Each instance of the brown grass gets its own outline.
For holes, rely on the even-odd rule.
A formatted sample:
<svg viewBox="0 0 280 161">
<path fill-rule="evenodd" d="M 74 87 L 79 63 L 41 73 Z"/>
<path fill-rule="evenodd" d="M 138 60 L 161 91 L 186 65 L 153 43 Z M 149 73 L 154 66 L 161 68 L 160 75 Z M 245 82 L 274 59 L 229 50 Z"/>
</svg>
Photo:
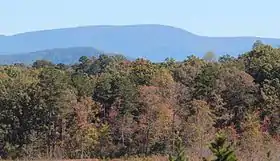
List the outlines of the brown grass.
<svg viewBox="0 0 280 161">
<path fill-rule="evenodd" d="M 106 161 L 164 161 L 168 161 L 167 157 L 157 156 L 154 156 L 150 157 L 133 157 L 122 159 L 116 159 L 106 160 Z M 41 159 L 43 160 L 33 160 L 36 161 L 105 161 L 101 159 L 54 159 L 50 160 L 46 159 Z M 20 161 L 29 161 L 29 159 L 24 159 L 22 160 L 17 160 Z M 11 161 L 9 160 L 0 160 L 1 161 Z"/>
</svg>

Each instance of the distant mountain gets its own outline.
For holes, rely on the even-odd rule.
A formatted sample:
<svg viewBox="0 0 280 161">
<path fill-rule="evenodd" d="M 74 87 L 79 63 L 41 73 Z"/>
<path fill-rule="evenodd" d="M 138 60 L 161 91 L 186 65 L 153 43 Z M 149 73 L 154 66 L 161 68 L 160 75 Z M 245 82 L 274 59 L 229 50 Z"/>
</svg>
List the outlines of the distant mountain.
<svg viewBox="0 0 280 161">
<path fill-rule="evenodd" d="M 0 55 L 0 64 L 10 64 L 19 63 L 32 64 L 34 61 L 39 60 L 46 60 L 51 61 L 54 63 L 74 64 L 74 63 L 78 62 L 79 58 L 82 56 L 86 56 L 90 57 L 93 56 L 97 56 L 102 53 L 102 52 L 96 49 L 89 47 L 73 47 L 69 48 L 61 48 L 46 50 L 39 51 L 28 53 L 19 54 L 5 55 Z"/>
<path fill-rule="evenodd" d="M 253 43 L 257 40 L 261 40 L 262 42 L 276 46 L 280 45 L 280 39 L 249 37 L 209 37 L 196 35 L 182 29 L 169 26 L 159 25 L 131 25 L 129 26 L 91 26 L 59 29 L 31 32 L 19 34 L 11 36 L 0 36 L 0 54 L 11 55 L 9 54 L 24 53 L 56 48 L 68 48 L 80 46 L 93 47 L 110 53 L 117 52 L 133 58 L 142 57 L 150 59 L 154 61 L 159 61 L 163 60 L 167 57 L 172 57 L 179 60 L 185 59 L 188 55 L 193 54 L 200 56 L 209 51 L 211 51 L 219 55 L 228 54 L 235 56 L 247 51 L 251 49 Z M 64 60 L 63 56 L 60 60 Z"/>
</svg>

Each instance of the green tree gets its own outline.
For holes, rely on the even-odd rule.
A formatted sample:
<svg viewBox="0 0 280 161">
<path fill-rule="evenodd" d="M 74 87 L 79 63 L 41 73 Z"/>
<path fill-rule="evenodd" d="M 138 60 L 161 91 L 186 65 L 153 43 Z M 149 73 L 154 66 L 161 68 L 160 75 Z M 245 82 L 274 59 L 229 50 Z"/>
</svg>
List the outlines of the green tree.
<svg viewBox="0 0 280 161">
<path fill-rule="evenodd" d="M 85 63 L 90 60 L 89 59 L 89 58 L 85 56 L 81 56 L 79 59 L 79 62 L 84 64 Z"/>
<path fill-rule="evenodd" d="M 280 77 L 279 73 L 280 65 L 280 48 L 274 48 L 269 45 L 261 45 L 240 57 L 244 61 L 246 72 L 250 74 L 255 80 L 255 82 L 259 84 L 259 88 L 261 96 L 259 104 L 262 107 L 261 112 L 262 110 L 261 116 L 262 118 L 266 117 L 270 117 L 270 123 L 269 128 L 270 134 L 275 135 L 279 135 L 280 133 L 279 118 L 280 114 L 279 109 L 280 97 Z"/>
<path fill-rule="evenodd" d="M 138 85 L 151 85 L 151 79 L 152 79 L 154 74 L 156 70 L 156 66 L 148 60 L 140 59 L 138 59 L 132 63 L 131 68 L 131 77 L 134 82 Z"/>
<path fill-rule="evenodd" d="M 180 136 L 177 134 L 176 140 L 175 143 L 175 148 L 173 154 L 169 155 L 169 161 L 188 161 L 188 159 L 185 153 L 185 149 L 186 150 L 184 146 L 183 147 L 183 142 Z"/>
<path fill-rule="evenodd" d="M 36 97 L 39 98 L 38 106 L 44 109 L 44 117 L 42 121 L 44 125 L 40 131 L 41 133 L 41 138 L 45 144 L 46 148 L 45 147 L 46 153 L 49 157 L 54 157 L 55 151 L 58 147 L 63 147 L 66 134 L 67 136 L 66 130 L 67 125 L 67 121 L 71 121 L 72 120 L 67 118 L 72 114 L 73 114 L 73 110 L 72 105 L 76 102 L 77 98 L 75 94 L 74 90 L 69 83 L 70 81 L 70 77 L 67 72 L 52 68 L 43 68 L 38 77 L 39 81 L 35 88 L 37 92 L 36 93 Z"/>
<path fill-rule="evenodd" d="M 39 68 L 50 67 L 54 67 L 55 65 L 51 62 L 47 60 L 37 60 L 33 63 L 32 67 L 35 68 Z"/>
<path fill-rule="evenodd" d="M 77 92 L 77 96 L 81 97 L 88 96 L 92 96 L 92 92 L 93 93 L 96 81 L 96 78 L 92 76 L 90 76 L 84 73 L 80 73 L 74 72 L 76 73 L 71 74 L 71 82 L 68 84 L 70 84 L 74 87 Z"/>
<path fill-rule="evenodd" d="M 176 60 L 173 58 L 166 58 L 165 60 L 161 65 L 166 68 L 171 69 L 173 69 L 176 65 Z"/>
<path fill-rule="evenodd" d="M 220 65 L 218 64 L 208 64 L 202 68 L 202 70 L 197 76 L 195 79 L 195 84 L 194 98 L 197 99 L 205 100 L 205 98 L 206 98 L 212 94 L 212 93 L 216 88 L 218 84 L 217 81 L 216 82 L 218 75 L 219 77 Z"/>
<path fill-rule="evenodd" d="M 232 150 L 230 145 L 226 145 L 226 137 L 224 135 L 220 134 L 218 134 L 214 141 L 210 144 L 210 147 L 209 147 L 211 151 L 214 155 L 215 157 L 216 158 L 211 161 L 237 161 L 236 155 L 235 155 L 233 150 Z M 206 160 L 205 158 L 204 160 Z"/>
<path fill-rule="evenodd" d="M 256 40 L 253 45 L 252 48 L 253 49 L 255 49 L 263 45 L 264 45 L 262 41 L 260 40 Z"/>
<path fill-rule="evenodd" d="M 224 63 L 232 61 L 233 61 L 236 59 L 232 56 L 227 54 L 225 55 L 224 55 L 220 57 L 219 58 L 219 62 Z"/>
<path fill-rule="evenodd" d="M 28 146 L 32 141 L 31 135 L 32 135 L 36 129 L 40 128 L 42 124 L 40 123 L 42 110 L 38 107 L 36 103 L 38 99 L 34 97 L 35 92 L 34 88 L 34 84 L 37 82 L 35 71 L 24 68 L 10 66 L 12 67 L 7 67 L 2 70 L 0 68 L 0 75 L 2 75 L 0 82 L 0 112 L 1 110 L 0 119 L 0 139 L 2 143 L 1 147 L 3 152 L 0 156 L 4 158 L 6 157 L 10 158 L 19 157 L 25 155 L 24 148 L 27 144 Z M 38 120 L 39 122 L 35 121 Z"/>
</svg>

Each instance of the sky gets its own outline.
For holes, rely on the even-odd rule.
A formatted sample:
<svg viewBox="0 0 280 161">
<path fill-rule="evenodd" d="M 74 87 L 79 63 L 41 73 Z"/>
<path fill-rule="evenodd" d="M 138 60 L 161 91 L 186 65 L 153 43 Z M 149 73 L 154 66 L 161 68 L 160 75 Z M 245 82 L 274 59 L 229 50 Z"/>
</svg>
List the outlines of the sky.
<svg viewBox="0 0 280 161">
<path fill-rule="evenodd" d="M 40 30 L 81 26 L 96 25 L 123 25 L 146 24 L 157 24 L 168 25 L 181 28 L 198 35 L 209 36 L 256 36 L 263 37 L 280 38 L 280 23 L 279 18 L 280 12 L 279 8 L 280 4 L 280 0 L 187 0 L 97 0 L 0 0 L 0 34 L 5 35 L 11 35 L 26 32 Z"/>
</svg>

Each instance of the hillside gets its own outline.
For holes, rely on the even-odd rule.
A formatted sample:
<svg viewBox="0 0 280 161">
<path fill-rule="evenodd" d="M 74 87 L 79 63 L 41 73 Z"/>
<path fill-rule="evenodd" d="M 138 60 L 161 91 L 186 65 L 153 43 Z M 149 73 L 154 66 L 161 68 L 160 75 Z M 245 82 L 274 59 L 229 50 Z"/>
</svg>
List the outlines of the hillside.
<svg viewBox="0 0 280 161">
<path fill-rule="evenodd" d="M 66 48 L 83 46 L 92 47 L 108 52 L 118 52 L 130 57 L 144 57 L 155 61 L 159 61 L 163 60 L 167 57 L 172 57 L 180 60 L 184 59 L 188 55 L 193 54 L 200 56 L 208 51 L 212 51 L 219 55 L 225 54 L 225 53 L 236 56 L 251 49 L 252 45 L 256 40 L 260 40 L 267 44 L 278 46 L 280 43 L 279 39 L 248 37 L 211 37 L 199 36 L 178 28 L 160 25 L 132 25 L 130 26 L 91 26 L 71 28 L 57 29 L 24 33 L 10 36 L 0 36 L 0 54 L 4 55 L 11 54 L 25 53 L 49 49 L 60 48 Z"/>
<path fill-rule="evenodd" d="M 22 65 L 0 66 L 0 158 L 6 160 L 50 160 L 71 161 L 67 159 L 94 159 L 118 161 L 165 161 L 170 160 L 187 161 L 179 158 L 188 158 L 193 161 L 202 161 L 202 158 L 217 158 L 224 161 L 280 161 L 280 112 L 279 107 L 280 97 L 280 49 L 263 44 L 258 44 L 251 50 L 235 59 L 231 58 L 216 62 L 209 61 L 195 57 L 189 57 L 184 61 L 156 63 L 142 59 L 126 61 L 124 57 L 103 54 L 92 58 L 83 57 L 78 64 L 70 65 L 57 65 L 50 63 L 40 62 L 29 67 Z M 223 159 L 227 156 L 234 159 Z M 223 156 L 216 152 L 223 152 Z"/>
<path fill-rule="evenodd" d="M 4 55 L 0 55 L 0 64 L 6 64 L 21 63 L 30 64 L 37 60 L 47 60 L 56 63 L 72 64 L 77 62 L 78 59 L 82 56 L 88 56 L 88 57 L 100 55 L 98 54 L 102 53 L 102 52 L 90 47 L 72 47 L 68 48 L 60 48 L 44 50 L 33 52 L 20 54 Z"/>
</svg>

